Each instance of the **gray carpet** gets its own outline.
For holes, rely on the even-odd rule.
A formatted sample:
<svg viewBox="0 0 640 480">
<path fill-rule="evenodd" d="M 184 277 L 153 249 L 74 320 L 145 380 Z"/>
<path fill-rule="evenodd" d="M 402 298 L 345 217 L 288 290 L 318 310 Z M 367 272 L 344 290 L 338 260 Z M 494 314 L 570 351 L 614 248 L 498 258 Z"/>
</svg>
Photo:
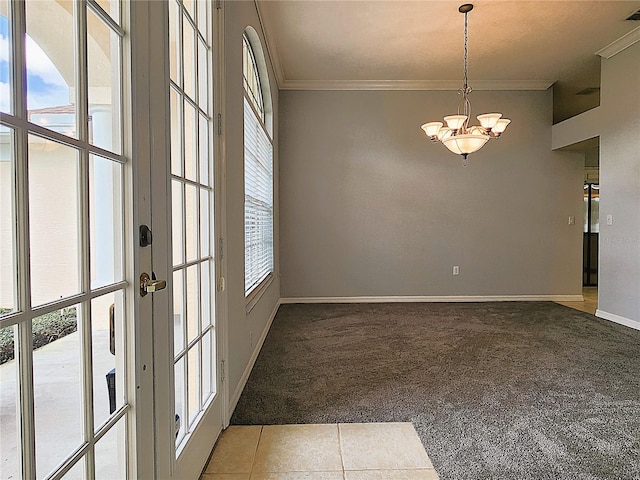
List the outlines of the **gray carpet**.
<svg viewBox="0 0 640 480">
<path fill-rule="evenodd" d="M 281 305 L 232 418 L 232 424 L 272 424 L 362 422 L 412 422 L 442 480 L 515 479 L 555 480 L 640 479 L 640 332 L 549 302 L 516 303 Z"/>
</svg>

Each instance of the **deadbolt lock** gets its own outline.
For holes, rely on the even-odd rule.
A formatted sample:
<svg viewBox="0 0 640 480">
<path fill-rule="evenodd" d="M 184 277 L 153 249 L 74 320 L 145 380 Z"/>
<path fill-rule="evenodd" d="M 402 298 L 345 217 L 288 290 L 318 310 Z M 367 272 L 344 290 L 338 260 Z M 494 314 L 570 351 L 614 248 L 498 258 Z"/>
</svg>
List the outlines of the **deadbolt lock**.
<svg viewBox="0 0 640 480">
<path fill-rule="evenodd" d="M 139 228 L 139 245 L 142 247 L 146 247 L 152 245 L 153 238 L 152 237 L 152 233 L 150 229 L 147 225 L 141 225 Z"/>
<path fill-rule="evenodd" d="M 146 273 L 142 273 L 140 277 L 140 295 L 143 297 L 150 293 L 165 289 L 167 285 L 166 280 L 157 280 L 153 279 Z"/>
</svg>

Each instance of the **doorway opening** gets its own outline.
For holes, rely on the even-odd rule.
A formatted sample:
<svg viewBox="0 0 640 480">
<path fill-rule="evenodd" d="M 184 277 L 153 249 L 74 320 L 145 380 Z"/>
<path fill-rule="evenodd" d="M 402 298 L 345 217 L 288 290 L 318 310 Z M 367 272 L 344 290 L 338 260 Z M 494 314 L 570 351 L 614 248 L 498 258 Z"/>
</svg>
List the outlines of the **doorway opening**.
<svg viewBox="0 0 640 480">
<path fill-rule="evenodd" d="M 583 151 L 585 157 L 584 166 L 583 211 L 583 287 L 597 287 L 598 283 L 598 266 L 599 236 L 599 205 L 600 197 L 599 174 L 599 137 L 590 140 L 592 143 L 586 146 Z"/>
<path fill-rule="evenodd" d="M 586 182 L 584 186 L 584 209 L 583 232 L 583 287 L 594 287 L 598 285 L 598 253 L 599 231 L 599 197 L 600 191 L 599 184 Z"/>
</svg>

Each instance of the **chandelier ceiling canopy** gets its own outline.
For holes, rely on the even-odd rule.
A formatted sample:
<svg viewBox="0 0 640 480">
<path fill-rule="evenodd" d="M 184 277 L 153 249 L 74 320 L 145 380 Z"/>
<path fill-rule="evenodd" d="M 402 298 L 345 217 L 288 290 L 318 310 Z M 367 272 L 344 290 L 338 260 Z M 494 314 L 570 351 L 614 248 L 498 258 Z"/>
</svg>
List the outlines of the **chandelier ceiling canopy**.
<svg viewBox="0 0 640 480">
<path fill-rule="evenodd" d="M 459 7 L 459 12 L 464 14 L 464 73 L 463 88 L 457 92 L 462 95 L 462 100 L 459 105 L 457 115 L 444 116 L 445 127 L 443 122 L 432 122 L 424 124 L 421 127 L 432 142 L 440 142 L 452 152 L 461 155 L 465 166 L 468 155 L 477 151 L 481 148 L 491 139 L 496 139 L 500 137 L 512 120 L 503 118 L 501 113 L 487 113 L 476 116 L 481 125 L 469 126 L 469 122 L 471 111 L 471 105 L 468 97 L 472 90 L 468 83 L 468 14 L 473 8 L 473 4 L 464 4 Z"/>
</svg>

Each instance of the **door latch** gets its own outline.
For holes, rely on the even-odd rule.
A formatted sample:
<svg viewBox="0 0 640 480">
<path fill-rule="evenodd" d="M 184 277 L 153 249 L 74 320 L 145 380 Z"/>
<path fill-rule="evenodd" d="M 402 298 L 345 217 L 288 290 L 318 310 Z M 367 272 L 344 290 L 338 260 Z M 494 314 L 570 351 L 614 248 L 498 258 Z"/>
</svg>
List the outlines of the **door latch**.
<svg viewBox="0 0 640 480">
<path fill-rule="evenodd" d="M 159 280 L 153 279 L 146 273 L 142 273 L 140 277 L 140 295 L 143 297 L 150 293 L 165 289 L 167 285 L 166 280 Z"/>
</svg>

